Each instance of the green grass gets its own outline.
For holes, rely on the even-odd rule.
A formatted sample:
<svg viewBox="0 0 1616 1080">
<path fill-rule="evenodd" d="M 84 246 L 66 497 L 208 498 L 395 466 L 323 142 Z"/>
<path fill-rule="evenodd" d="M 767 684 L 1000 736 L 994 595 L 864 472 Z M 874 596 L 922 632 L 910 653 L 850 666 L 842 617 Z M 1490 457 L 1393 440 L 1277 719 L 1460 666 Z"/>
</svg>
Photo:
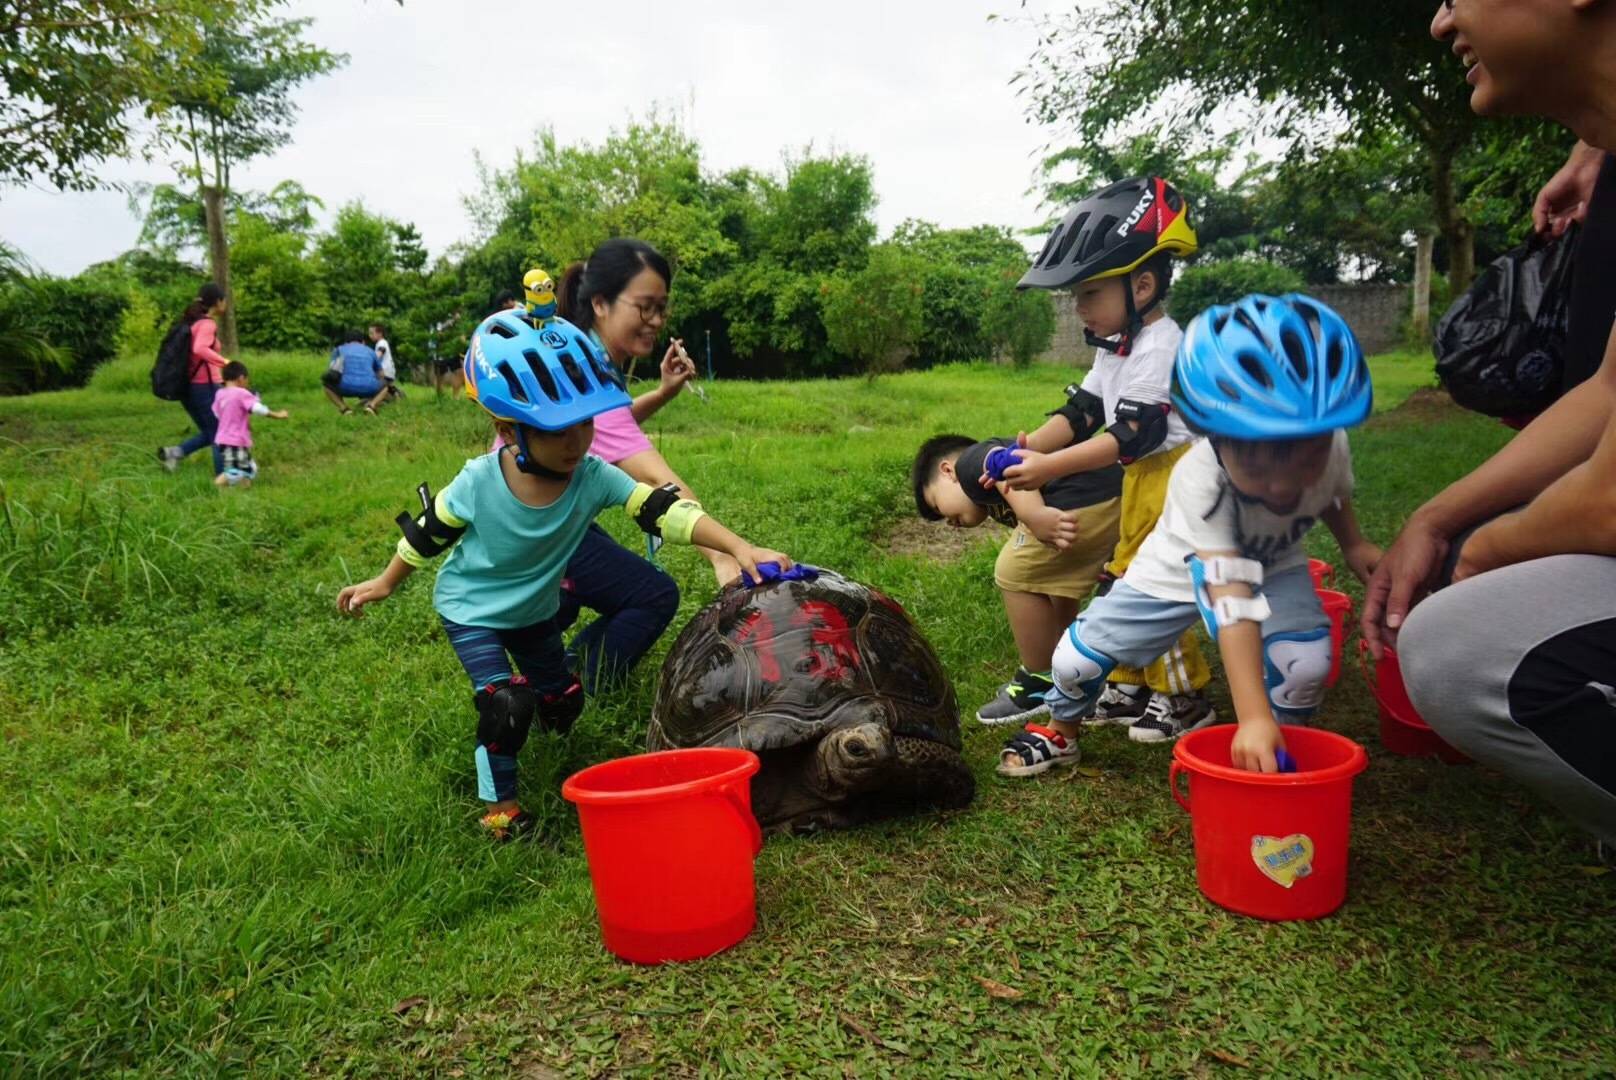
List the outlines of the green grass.
<svg viewBox="0 0 1616 1080">
<path fill-rule="evenodd" d="M 1032 783 L 999 782 L 990 771 L 1002 735 L 968 726 L 966 752 L 982 783 L 973 809 L 822 837 L 771 840 L 758 862 L 760 928 L 738 948 L 700 964 L 636 970 L 601 950 L 576 822 L 557 789 L 571 770 L 641 747 L 661 648 L 622 695 L 594 703 L 568 741 L 533 740 L 523 756 L 527 800 L 546 824 L 538 842 L 496 849 L 477 835 L 467 687 L 431 613 L 426 582 L 415 582 L 360 623 L 334 615 L 336 589 L 381 567 L 416 482 L 442 483 L 489 438 L 477 409 L 418 390 L 379 419 L 337 416 L 318 396 L 319 356 L 248 356 L 267 401 L 293 410 L 292 422 L 257 424 L 263 479 L 251 492 L 216 493 L 199 458 L 171 476 L 157 470 L 151 448 L 186 434 L 180 408 L 150 399 L 142 363 L 113 365 L 84 390 L 0 402 L 0 1011 L 0 1074 L 637 1074 L 1200 1074 L 1247 1062 L 1254 1073 L 1609 1074 L 1616 1069 L 1616 878 L 1590 876 L 1591 844 L 1495 775 L 1380 753 L 1371 699 L 1350 670 L 1330 699 L 1324 721 L 1368 745 L 1373 765 L 1357 782 L 1350 900 L 1338 915 L 1314 924 L 1264 924 L 1222 912 L 1196 891 L 1188 821 L 1165 791 L 1166 754 L 1104 731 L 1087 742 L 1085 769 Z M 987 435 L 1037 423 L 1070 372 L 974 366 L 864 381 L 712 385 L 710 406 L 684 398 L 649 425 L 653 438 L 715 513 L 748 536 L 882 587 L 904 603 L 940 652 L 968 709 L 985 699 L 1014 662 L 992 583 L 993 546 L 986 534 L 957 561 L 889 553 L 881 538 L 912 515 L 904 478 L 914 445 L 939 429 Z M 1414 505 L 1504 442 L 1501 425 L 1437 408 L 1388 411 L 1429 376 L 1428 360 L 1377 359 L 1381 414 L 1354 436 L 1361 518 L 1382 542 Z M 663 559 L 685 589 L 681 622 L 712 593 L 704 562 L 677 549 Z M 1020 997 L 993 998 L 978 979 L 1008 984 Z M 1309 543 L 1323 558 L 1337 555 L 1322 529 Z M 625 541 L 631 531 L 615 512 L 603 520 Z"/>
</svg>

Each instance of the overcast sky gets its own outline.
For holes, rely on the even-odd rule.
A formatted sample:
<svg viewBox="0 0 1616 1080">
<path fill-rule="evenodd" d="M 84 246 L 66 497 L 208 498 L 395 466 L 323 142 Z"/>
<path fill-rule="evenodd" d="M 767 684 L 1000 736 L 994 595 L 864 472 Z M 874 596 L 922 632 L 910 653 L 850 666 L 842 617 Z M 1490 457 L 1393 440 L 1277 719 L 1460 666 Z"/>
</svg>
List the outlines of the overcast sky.
<svg viewBox="0 0 1616 1080">
<path fill-rule="evenodd" d="M 502 167 L 547 124 L 563 142 L 593 141 L 656 106 L 677 111 L 699 142 L 710 172 L 743 165 L 777 169 L 783 151 L 812 146 L 866 154 L 873 163 L 882 234 L 910 216 L 952 227 L 991 222 L 1022 229 L 1043 220 L 1036 197 L 1028 194 L 1048 132 L 1027 122 L 1024 107 L 1008 83 L 1033 50 L 1035 34 L 1017 0 L 838 0 L 792 4 L 706 0 L 623 3 L 520 3 L 510 0 L 375 0 L 295 0 L 287 10 L 316 19 L 309 38 L 352 57 L 345 69 L 307 85 L 299 94 L 302 112 L 291 146 L 236 171 L 237 188 L 266 190 L 282 179 L 296 179 L 333 209 L 355 198 L 382 214 L 416 223 L 434 256 L 473 231 L 461 199 L 476 188 L 473 152 Z M 43 187 L 0 188 L 0 236 L 50 273 L 68 275 L 134 246 L 139 226 L 121 193 L 62 194 Z M 117 181 L 173 179 L 165 165 L 111 163 L 100 174 Z M 1029 0 L 1026 11 L 1045 11 L 1053 0 Z M 1017 16 L 989 22 L 991 12 Z"/>
</svg>

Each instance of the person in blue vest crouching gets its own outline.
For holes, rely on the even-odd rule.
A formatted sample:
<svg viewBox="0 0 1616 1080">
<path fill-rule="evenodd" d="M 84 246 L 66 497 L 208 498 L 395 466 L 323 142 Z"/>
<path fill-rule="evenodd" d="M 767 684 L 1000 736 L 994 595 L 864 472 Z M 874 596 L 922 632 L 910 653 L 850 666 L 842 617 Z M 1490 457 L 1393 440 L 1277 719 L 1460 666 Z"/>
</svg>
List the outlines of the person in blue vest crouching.
<svg viewBox="0 0 1616 1080">
<path fill-rule="evenodd" d="M 346 399 L 360 399 L 365 412 L 373 416 L 388 397 L 388 388 L 381 359 L 359 330 L 344 334 L 344 340 L 331 351 L 329 367 L 321 378 L 325 395 L 343 415 L 353 412 Z"/>
</svg>

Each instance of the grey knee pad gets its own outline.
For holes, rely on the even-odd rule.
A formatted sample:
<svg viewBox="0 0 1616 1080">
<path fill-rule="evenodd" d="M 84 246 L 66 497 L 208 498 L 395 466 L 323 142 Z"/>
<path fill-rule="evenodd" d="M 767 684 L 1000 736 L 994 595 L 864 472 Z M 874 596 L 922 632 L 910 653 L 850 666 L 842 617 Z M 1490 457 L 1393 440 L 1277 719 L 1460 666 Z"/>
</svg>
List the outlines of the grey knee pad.
<svg viewBox="0 0 1616 1080">
<path fill-rule="evenodd" d="M 508 683 L 486 686 L 473 696 L 479 718 L 476 743 L 490 753 L 514 757 L 525 743 L 540 705 L 539 697 L 521 676 Z"/>
<path fill-rule="evenodd" d="M 1332 664 L 1332 644 L 1329 627 L 1312 631 L 1274 634 L 1264 639 L 1263 646 L 1265 684 L 1276 718 L 1282 720 L 1305 720 L 1313 715 L 1323 698 L 1324 683 Z"/>
</svg>

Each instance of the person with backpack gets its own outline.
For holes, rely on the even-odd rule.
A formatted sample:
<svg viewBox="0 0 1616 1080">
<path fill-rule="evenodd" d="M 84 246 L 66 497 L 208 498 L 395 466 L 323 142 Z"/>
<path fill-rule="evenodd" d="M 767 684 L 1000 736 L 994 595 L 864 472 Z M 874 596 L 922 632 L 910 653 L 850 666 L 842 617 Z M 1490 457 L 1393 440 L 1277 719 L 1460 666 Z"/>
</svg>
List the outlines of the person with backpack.
<svg viewBox="0 0 1616 1080">
<path fill-rule="evenodd" d="M 204 447 L 212 447 L 215 477 L 223 471 L 221 454 L 214 442 L 218 422 L 213 410 L 214 399 L 222 384 L 221 372 L 229 360 L 218 351 L 217 320 L 225 310 L 228 299 L 223 289 L 215 282 L 206 282 L 165 337 L 152 376 L 153 391 L 160 399 L 180 401 L 198 432 L 179 445 L 158 447 L 156 457 L 165 470 L 172 472 L 184 458 Z"/>
</svg>

